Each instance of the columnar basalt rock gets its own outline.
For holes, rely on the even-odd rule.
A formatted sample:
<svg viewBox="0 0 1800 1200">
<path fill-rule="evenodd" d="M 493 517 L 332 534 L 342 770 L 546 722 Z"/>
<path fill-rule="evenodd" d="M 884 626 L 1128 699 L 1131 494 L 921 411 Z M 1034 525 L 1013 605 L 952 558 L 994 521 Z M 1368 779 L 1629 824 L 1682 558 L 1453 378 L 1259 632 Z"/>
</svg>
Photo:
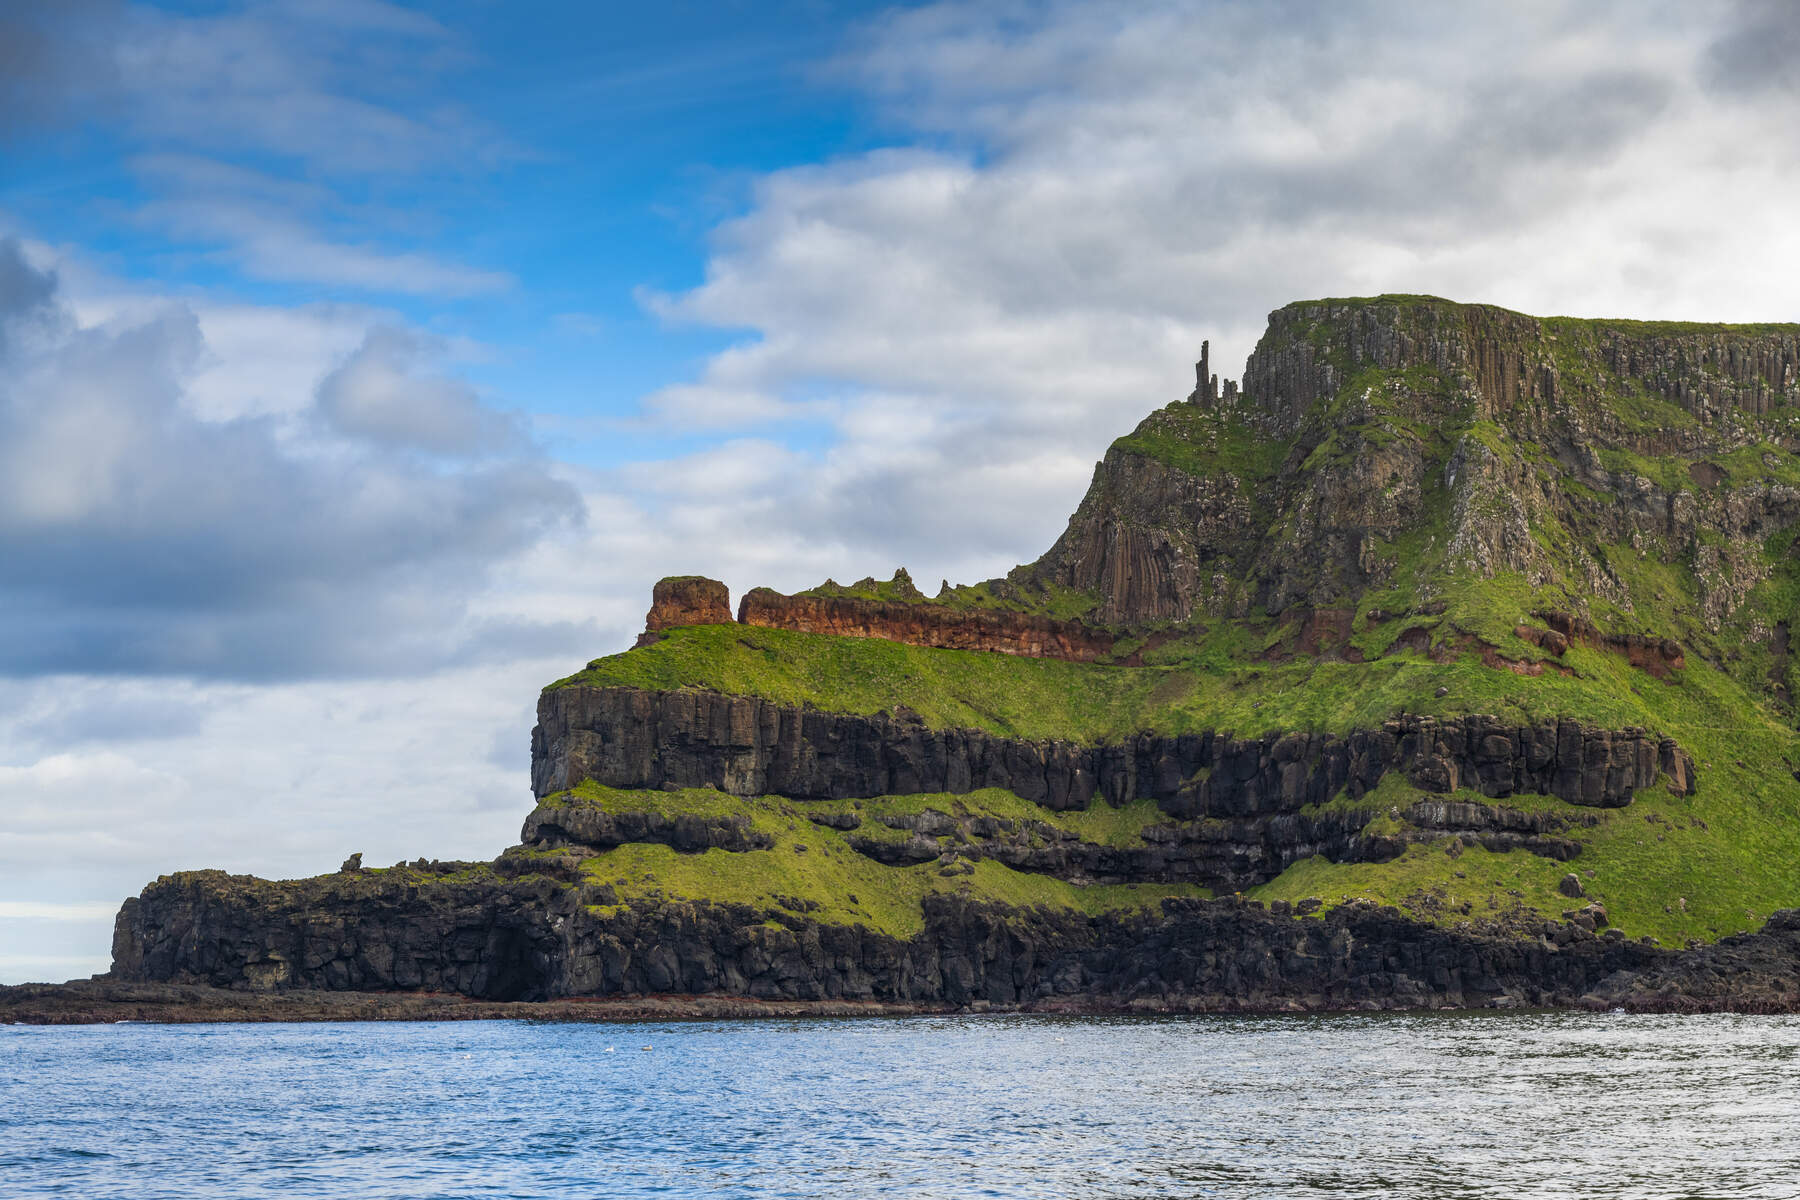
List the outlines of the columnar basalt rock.
<svg viewBox="0 0 1800 1200">
<path fill-rule="evenodd" d="M 1715 934 L 1794 900 L 1781 872 L 1800 761 L 1792 739 L 1794 540 L 1800 514 L 1800 327 L 1574 322 L 1416 296 L 1292 304 L 1274 314 L 1238 385 L 1217 375 L 1205 344 L 1188 401 L 1160 409 L 1108 450 L 1067 530 L 1045 557 L 998 580 L 925 599 L 904 574 L 790 596 L 756 588 L 733 613 L 724 583 L 691 575 L 658 582 L 638 653 L 601 660 L 541 693 L 532 744 L 533 809 L 516 846 L 489 863 L 418 862 L 278 883 L 209 871 L 163 876 L 121 908 L 113 978 L 261 992 L 300 989 L 440 992 L 489 1000 L 660 994 L 1177 1011 L 1517 1004 L 1793 1009 L 1800 1004 L 1800 914 L 1777 912 L 1761 934 L 1679 954 L 1633 938 Z M 1100 742 L 1030 739 L 930 724 L 900 700 L 1004 729 L 1027 697 L 1036 729 L 1089 730 L 1142 713 Z M 1079 669 L 828 643 L 829 636 L 1097 664 Z M 1652 714 L 1708 758 L 1708 791 L 1698 792 L 1692 756 L 1670 736 L 1581 713 Z M 1570 862 L 1511 875 L 1470 848 Z M 1209 709 L 1267 733 L 1187 729 Z M 1206 900 L 1260 887 L 1305 901 Z M 1472 705 L 1564 719 L 1457 715 Z M 1649 787 L 1679 796 L 1616 812 Z M 1613 653 L 1660 684 L 1570 646 Z M 1350 898 L 1367 889 L 1406 913 Z M 888 691 L 897 662 L 918 671 Z"/>
<path fill-rule="evenodd" d="M 568 686 L 543 693 L 533 737 L 533 788 L 543 797 L 588 780 L 619 788 L 710 787 L 738 795 L 776 794 L 807 800 L 1002 788 L 1053 810 L 1084 809 L 1097 797 L 1116 806 L 1149 797 L 1171 814 L 1187 817 L 1264 815 L 1321 804 L 1346 789 L 1353 798 L 1371 790 L 1389 770 L 1401 770 L 1415 786 L 1437 793 L 1472 787 L 1491 797 L 1538 792 L 1588 806 L 1619 807 L 1664 775 L 1684 795 L 1694 787 L 1692 760 L 1671 742 L 1638 729 L 1603 730 L 1572 721 L 1522 727 L 1484 716 L 1445 720 L 1409 715 L 1343 736 L 1305 733 L 1239 738 L 1217 733 L 1142 734 L 1101 746 L 1010 739 L 971 729 L 932 729 L 906 712 L 851 715 L 785 707 L 762 699 L 694 690 L 672 692 Z"/>
<path fill-rule="evenodd" d="M 719 848 L 733 853 L 772 847 L 773 838 L 752 828 L 748 818 L 643 812 L 610 812 L 593 805 L 539 805 L 526 819 L 521 832 L 521 844 L 533 847 L 577 846 L 594 851 L 632 843 L 662 844 L 687 853 Z"/>
<path fill-rule="evenodd" d="M 1410 845 L 1454 837 L 1495 852 L 1520 850 L 1565 862 L 1579 856 L 1581 841 L 1570 835 L 1596 819 L 1463 802 L 1419 801 L 1405 810 L 1406 827 L 1372 835 L 1367 829 L 1379 810 L 1367 805 L 1249 817 L 1156 822 L 1140 830 L 1141 846 L 1091 843 L 1051 823 L 948 813 L 935 808 L 883 817 L 880 825 L 911 834 L 903 839 L 869 829 L 857 818 L 845 840 L 860 853 L 888 865 L 905 866 L 952 858 L 973 861 L 992 859 L 1016 870 L 1049 875 L 1080 884 L 1198 884 L 1219 893 L 1237 892 L 1267 882 L 1295 863 L 1318 855 L 1335 862 L 1383 862 L 1395 858 Z M 557 826 L 529 826 L 532 844 L 550 848 L 565 844 L 552 840 Z M 820 813 L 810 819 L 840 828 L 841 813 Z"/>
<path fill-rule="evenodd" d="M 731 904 L 677 903 L 615 909 L 606 887 L 560 887 L 542 878 L 508 884 L 377 879 L 353 885 L 336 876 L 285 884 L 198 871 L 162 878 L 121 911 L 115 938 L 115 978 L 254 989 L 427 990 L 498 1000 L 675 993 L 802 999 L 888 999 L 959 1005 L 977 1001 L 1008 1005 L 1077 1000 L 1091 1005 L 1155 1010 L 1248 1011 L 1510 1004 L 1574 1004 L 1604 981 L 1681 961 L 1671 953 L 1569 927 L 1562 943 L 1436 928 L 1370 905 L 1352 905 L 1307 920 L 1239 901 L 1166 901 L 1157 912 L 1094 917 L 1045 909 L 1008 910 L 949 895 L 925 897 L 923 931 L 904 940 L 856 926 L 831 925 Z"/>
<path fill-rule="evenodd" d="M 1121 624 L 1352 606 L 1363 592 L 1389 587 L 1402 556 L 1394 544 L 1449 506 L 1446 534 L 1405 551 L 1440 556 L 1445 572 L 1521 575 L 1535 587 L 1561 580 L 1620 609 L 1646 599 L 1606 564 L 1608 546 L 1659 543 L 1694 563 L 1703 626 L 1715 633 L 1739 611 L 1749 591 L 1769 574 L 1761 552 L 1769 534 L 1800 521 L 1800 489 L 1777 478 L 1734 478 L 1717 462 L 1760 441 L 1800 452 L 1800 433 L 1790 415 L 1800 403 L 1800 332 L 1795 326 L 1684 328 L 1617 322 L 1571 323 L 1421 296 L 1299 303 L 1276 311 L 1245 368 L 1242 396 L 1217 404 L 1205 379 L 1186 404 L 1155 412 L 1109 451 L 1061 540 L 1030 569 L 1041 581 L 1099 591 L 1102 619 Z M 1669 419 L 1621 416 L 1620 396 L 1676 406 Z M 1646 454 L 1687 460 L 1693 479 L 1635 469 Z M 1566 531 L 1567 539 L 1542 539 L 1545 527 Z"/>
</svg>

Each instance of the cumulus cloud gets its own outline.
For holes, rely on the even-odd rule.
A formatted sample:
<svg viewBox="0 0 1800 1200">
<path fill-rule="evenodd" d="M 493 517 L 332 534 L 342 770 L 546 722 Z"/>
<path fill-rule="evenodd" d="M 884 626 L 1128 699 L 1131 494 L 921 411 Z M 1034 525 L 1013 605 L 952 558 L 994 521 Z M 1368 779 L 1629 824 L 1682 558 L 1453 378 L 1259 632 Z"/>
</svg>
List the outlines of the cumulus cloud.
<svg viewBox="0 0 1800 1200">
<path fill-rule="evenodd" d="M 535 689 L 567 661 L 534 659 L 439 671 L 426 684 L 416 680 L 304 682 L 253 686 L 221 682 L 124 681 L 50 677 L 0 682 L 0 827 L 0 982 L 68 978 L 106 969 L 113 913 L 121 900 L 169 870 L 217 868 L 281 879 L 328 872 L 355 850 L 377 865 L 419 857 L 486 859 L 515 839 L 531 798 L 523 768 Z M 198 733 L 49 744 L 42 739 L 106 721 L 109 689 L 124 707 L 161 696 L 204 717 Z"/>
<path fill-rule="evenodd" d="M 208 708 L 193 686 L 166 681 L 106 680 L 67 678 L 57 688 L 34 690 L 34 701 L 28 709 L 13 712 L 14 732 L 20 744 L 48 753 L 93 744 L 116 746 L 129 742 L 193 737 L 202 733 Z"/>
<path fill-rule="evenodd" d="M 1772 90 L 1800 94 L 1800 22 L 1796 22 L 1793 8 L 1781 0 L 1739 0 L 1730 19 L 1710 48 L 1705 64 L 1707 81 L 1723 93 L 1752 98 Z"/>
<path fill-rule="evenodd" d="M 361 346 L 318 386 L 319 408 L 334 428 L 379 443 L 462 457 L 485 457 L 517 451 L 525 442 L 519 423 L 485 406 L 467 384 L 446 376 L 421 373 L 419 369 L 433 348 L 424 338 L 403 328 L 384 326 L 370 330 Z"/>
<path fill-rule="evenodd" d="M 1792 132 L 1797 105 L 1767 92 L 1754 108 L 1716 94 L 1725 72 L 1740 84 L 1780 74 L 1783 6 L 1592 3 L 1426 7 L 1373 1 L 1330 5 L 1221 2 L 1138 5 L 948 3 L 896 11 L 870 24 L 829 70 L 834 81 L 866 89 L 887 114 L 897 145 L 763 177 L 746 211 L 717 229 L 703 284 L 648 301 L 667 320 L 754 331 L 689 379 L 648 398 L 650 418 L 734 435 L 695 463 L 740 453 L 754 467 L 763 437 L 803 445 L 783 424 L 823 423 L 830 433 L 739 501 L 727 523 L 772 502 L 757 518 L 845 548 L 855 564 L 901 557 L 932 575 L 956 562 L 990 574 L 1046 549 L 1079 496 L 1100 449 L 1149 410 L 1185 394 L 1203 337 L 1225 375 L 1248 354 L 1269 310 L 1293 299 L 1389 291 L 1428 292 L 1548 313 L 1727 319 L 1780 319 L 1800 302 L 1800 232 L 1786 216 L 1800 173 Z"/>
<path fill-rule="evenodd" d="M 484 586 L 492 569 L 539 538 L 582 518 L 579 495 L 549 474 L 508 418 L 484 406 L 467 388 L 422 369 L 426 344 L 393 329 L 377 330 L 320 385 L 317 404 L 285 420 L 270 415 L 206 420 L 186 405 L 185 390 L 206 350 L 198 319 L 186 305 L 167 302 L 116 324 L 81 325 L 55 299 L 51 277 L 29 265 L 16 242 L 0 243 L 0 279 L 7 279 L 9 338 L 0 376 L 0 604 L 9 615 L 0 632 L 0 672 L 195 673 L 265 678 L 393 673 L 478 653 L 485 628 L 469 619 L 467 600 Z M 21 342 L 9 332 L 30 325 L 40 333 Z"/>
</svg>

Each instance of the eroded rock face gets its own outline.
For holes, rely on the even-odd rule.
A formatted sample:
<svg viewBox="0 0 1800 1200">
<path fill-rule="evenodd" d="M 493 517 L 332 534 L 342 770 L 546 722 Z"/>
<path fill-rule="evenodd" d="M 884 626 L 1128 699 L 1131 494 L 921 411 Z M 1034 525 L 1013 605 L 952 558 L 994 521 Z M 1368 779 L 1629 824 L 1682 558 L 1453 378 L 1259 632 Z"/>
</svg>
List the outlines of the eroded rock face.
<svg viewBox="0 0 1800 1200">
<path fill-rule="evenodd" d="M 1800 910 L 1792 909 L 1774 912 L 1759 932 L 1730 936 L 1712 945 L 1700 946 L 1681 954 L 1660 956 L 1636 970 L 1605 979 L 1581 1002 L 1596 1008 L 1624 1007 L 1632 1011 L 1694 1012 L 1721 1011 L 1778 1013 L 1800 1011 Z"/>
<path fill-rule="evenodd" d="M 1153 824 L 1140 831 L 1147 846 L 1120 846 L 1091 843 L 1046 822 L 1000 820 L 990 816 L 959 816 L 928 808 L 920 814 L 885 818 L 883 824 L 913 833 L 906 840 L 854 832 L 846 840 L 858 851 L 888 865 L 911 865 L 944 858 L 993 859 L 1017 870 L 1046 874 L 1080 884 L 1193 883 L 1227 894 L 1268 882 L 1294 863 L 1318 855 L 1335 862 L 1388 861 L 1409 845 L 1455 837 L 1496 852 L 1517 849 L 1564 861 L 1580 855 L 1580 841 L 1561 834 L 1582 823 L 1576 817 L 1460 802 L 1420 801 L 1405 810 L 1408 824 L 1403 833 L 1368 834 L 1367 827 L 1379 813 L 1373 807 L 1352 807 L 1254 817 L 1173 821 Z"/>
<path fill-rule="evenodd" d="M 1627 577 L 1608 566 L 1609 545 L 1692 562 L 1698 625 L 1714 634 L 1728 626 L 1769 571 L 1763 546 L 1770 534 L 1800 522 L 1800 490 L 1774 477 L 1733 479 L 1718 461 L 1762 441 L 1785 447 L 1767 452 L 1772 473 L 1800 448 L 1778 404 L 1800 402 L 1800 334 L 1792 328 L 1679 332 L 1601 323 L 1557 323 L 1486 306 L 1404 300 L 1296 304 L 1276 311 L 1246 367 L 1242 392 L 1227 406 L 1211 395 L 1157 412 L 1108 452 L 1062 538 L 1029 570 L 1037 580 L 1100 592 L 1102 619 L 1119 624 L 1280 613 L 1291 607 L 1353 607 L 1364 592 L 1393 584 L 1402 558 L 1448 573 L 1518 574 L 1534 585 L 1557 581 L 1629 611 L 1638 600 Z M 1631 392 L 1659 397 L 1687 414 L 1675 427 L 1648 430 L 1620 415 L 1616 398 Z M 1447 509 L 1446 536 L 1398 545 Z M 1688 472 L 1647 478 L 1632 467 L 1646 455 Z M 1532 530 L 1566 530 L 1563 542 L 1541 543 Z"/>
<path fill-rule="evenodd" d="M 741 598 L 738 620 L 741 624 L 840 636 L 881 638 L 916 646 L 996 652 L 1028 657 L 1047 657 L 1079 662 L 1093 661 L 1111 653 L 1116 639 L 1110 632 L 1075 621 L 1063 621 L 1034 614 L 996 610 L 959 610 L 940 605 L 849 597 L 787 596 L 766 588 L 756 588 Z"/>
<path fill-rule="evenodd" d="M 1415 786 L 1440 794 L 1469 786 L 1495 798 L 1522 792 L 1552 795 L 1576 804 L 1619 807 L 1664 774 L 1683 795 L 1695 784 L 1691 759 L 1673 743 L 1637 728 L 1610 731 L 1571 721 L 1522 728 L 1482 716 L 1444 720 L 1408 715 L 1346 736 L 1298 733 L 1243 740 L 1222 734 L 1140 734 L 1115 744 L 1096 746 L 1008 739 L 971 729 L 934 730 L 905 712 L 863 716 L 790 708 L 756 698 L 693 690 L 669 692 L 573 686 L 543 692 L 533 736 L 533 787 L 539 797 L 566 790 L 586 779 L 619 788 L 708 787 L 739 795 L 780 795 L 800 799 L 834 799 L 1002 788 L 1053 810 L 1084 809 L 1097 797 L 1118 806 L 1143 796 L 1182 818 L 1266 815 L 1323 803 L 1346 789 L 1353 799 L 1372 789 L 1389 769 L 1400 769 Z"/>
<path fill-rule="evenodd" d="M 653 604 L 646 617 L 646 634 L 678 626 L 731 623 L 732 619 L 728 590 L 723 582 L 698 576 L 663 578 L 653 588 Z"/>
<path fill-rule="evenodd" d="M 1092 484 L 1065 532 L 1040 563 L 1039 575 L 1055 584 L 1078 590 L 1098 590 L 1105 598 L 1098 619 L 1122 624 L 1189 620 L 1241 568 L 1236 556 L 1255 531 L 1253 503 L 1244 479 L 1228 472 L 1201 477 L 1115 446 L 1096 468 Z"/>
<path fill-rule="evenodd" d="M 1632 666 L 1661 679 L 1685 667 L 1685 654 L 1679 642 L 1670 638 L 1639 634 L 1615 634 L 1602 632 L 1592 622 L 1573 614 L 1554 612 L 1541 612 L 1534 614 L 1547 623 L 1547 630 L 1521 624 L 1514 630 L 1517 635 L 1560 657 L 1572 641 L 1623 655 Z"/>
<path fill-rule="evenodd" d="M 679 903 L 612 909 L 609 889 L 532 879 L 508 883 L 318 879 L 276 884 L 212 871 L 159 879 L 121 910 L 115 940 L 115 978 L 213 985 L 241 989 L 424 990 L 500 999 L 676 993 L 812 999 L 836 998 L 1010 1004 L 1076 999 L 1122 1007 L 1238 1011 L 1576 1002 L 1602 981 L 1672 962 L 1671 952 L 1573 930 L 1564 943 L 1454 932 L 1409 920 L 1394 910 L 1356 904 L 1307 920 L 1236 901 L 1166 901 L 1156 913 L 1094 917 L 1049 909 L 1007 910 L 948 895 L 925 897 L 923 932 L 908 939 L 735 905 Z"/>
</svg>

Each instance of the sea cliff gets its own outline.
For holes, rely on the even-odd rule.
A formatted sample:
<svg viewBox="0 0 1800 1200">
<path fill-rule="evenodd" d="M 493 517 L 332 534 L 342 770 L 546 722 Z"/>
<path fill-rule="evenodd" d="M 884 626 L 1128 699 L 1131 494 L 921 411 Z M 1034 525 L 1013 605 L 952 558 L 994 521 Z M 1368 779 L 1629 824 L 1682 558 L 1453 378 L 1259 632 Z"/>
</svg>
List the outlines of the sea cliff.
<svg viewBox="0 0 1800 1200">
<path fill-rule="evenodd" d="M 1548 319 L 1421 296 L 1303 302 L 1275 312 L 1238 385 L 1201 366 L 1193 393 L 1151 414 L 1108 449 L 1066 531 L 1043 557 L 996 579 L 922 594 L 906 573 L 787 594 L 752 588 L 733 613 L 726 584 L 695 574 L 659 582 L 636 648 L 594 661 L 541 692 L 521 843 L 487 863 L 417 862 L 278 883 L 207 870 L 162 877 L 120 911 L 111 985 L 221 988 L 253 996 L 363 991 L 446 992 L 488 1003 L 666 994 L 788 1003 L 1220 1011 L 1521 1004 L 1780 1010 L 1798 1006 L 1800 765 L 1791 634 L 1800 606 L 1800 328 Z"/>
</svg>

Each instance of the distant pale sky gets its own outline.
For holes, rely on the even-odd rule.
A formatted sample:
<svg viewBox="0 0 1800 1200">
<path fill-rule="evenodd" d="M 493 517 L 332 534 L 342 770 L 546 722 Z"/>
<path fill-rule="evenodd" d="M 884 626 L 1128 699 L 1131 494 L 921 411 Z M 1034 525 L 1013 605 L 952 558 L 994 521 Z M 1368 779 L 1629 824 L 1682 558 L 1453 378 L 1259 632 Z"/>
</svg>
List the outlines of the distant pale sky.
<svg viewBox="0 0 1800 1200">
<path fill-rule="evenodd" d="M 160 872 L 204 866 L 283 877 L 331 871 L 342 858 L 492 857 L 528 812 L 527 738 L 539 686 L 631 641 L 658 575 L 693 572 L 786 589 L 908 567 L 923 585 L 993 576 L 1050 545 L 1108 441 L 1189 388 L 1201 338 L 1231 376 L 1272 308 L 1296 298 L 1421 291 L 1546 313 L 1730 320 L 1800 320 L 1800 22 L 1782 1 L 1519 0 L 1492 4 L 1315 2 L 594 5 L 278 0 L 170 4 L 0 1 L 0 982 L 104 970 L 112 909 Z"/>
</svg>

